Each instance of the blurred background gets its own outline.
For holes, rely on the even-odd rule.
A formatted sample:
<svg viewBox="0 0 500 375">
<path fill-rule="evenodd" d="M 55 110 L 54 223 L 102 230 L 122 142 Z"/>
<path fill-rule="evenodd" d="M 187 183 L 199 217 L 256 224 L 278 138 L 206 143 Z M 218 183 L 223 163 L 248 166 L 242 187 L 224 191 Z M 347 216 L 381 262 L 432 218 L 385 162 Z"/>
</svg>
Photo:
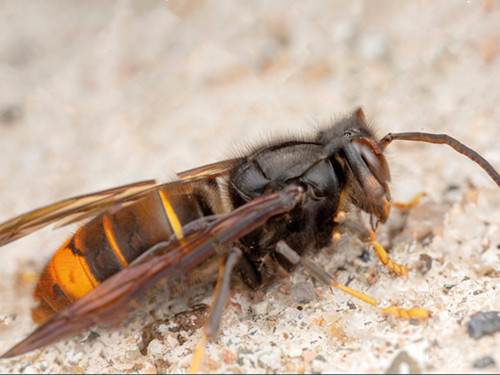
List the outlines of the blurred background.
<svg viewBox="0 0 500 375">
<path fill-rule="evenodd" d="M 450 1 L 240 1 L 236 2 L 125 0 L 121 1 L 2 1 L 0 7 L 0 221 L 61 199 L 145 179 L 169 180 L 173 173 L 226 158 L 252 145 L 282 135 L 307 133 L 362 106 L 369 121 L 376 125 L 380 137 L 388 132 L 407 131 L 443 132 L 459 138 L 500 168 L 500 56 L 500 4 L 491 0 Z M 441 202 L 452 187 L 464 196 L 473 189 L 495 192 L 495 186 L 481 169 L 457 154 L 443 147 L 404 143 L 391 145 L 388 157 L 393 173 L 393 199 L 403 201 L 424 190 L 434 202 Z M 18 280 L 19 268 L 33 273 L 41 268 L 72 229 L 46 230 L 1 249 L 2 281 L 0 288 L 0 314 L 9 327 L 0 327 L 1 351 L 13 344 L 33 328 L 29 320 L 33 283 Z M 339 345 L 325 344 L 320 361 L 311 347 L 304 344 L 298 350 L 278 344 L 284 350 L 253 368 L 248 361 L 223 362 L 221 350 L 213 352 L 214 371 L 282 372 L 287 371 L 385 371 L 406 340 L 384 330 L 376 344 L 359 344 L 358 349 L 337 354 Z M 39 358 L 30 362 L 0 362 L 1 371 L 62 371 L 111 372 L 128 370 L 131 365 L 108 354 L 84 360 L 72 352 L 68 357 L 55 351 L 56 361 Z M 419 371 L 470 371 L 477 355 L 471 352 L 465 361 L 458 352 L 451 353 L 423 351 Z M 186 357 L 181 365 L 165 357 L 134 358 L 136 372 L 173 371 L 189 364 L 190 352 L 181 348 Z M 484 202 L 483 216 L 495 224 L 495 206 Z M 450 332 L 450 340 L 463 332 L 456 318 Z M 106 350 L 118 349 L 116 336 L 106 344 Z M 459 364 L 444 360 L 459 357 Z M 309 360 L 307 349 L 316 355 Z M 291 359 L 286 353 L 300 353 Z M 430 337 L 422 331 L 418 337 Z"/>
</svg>

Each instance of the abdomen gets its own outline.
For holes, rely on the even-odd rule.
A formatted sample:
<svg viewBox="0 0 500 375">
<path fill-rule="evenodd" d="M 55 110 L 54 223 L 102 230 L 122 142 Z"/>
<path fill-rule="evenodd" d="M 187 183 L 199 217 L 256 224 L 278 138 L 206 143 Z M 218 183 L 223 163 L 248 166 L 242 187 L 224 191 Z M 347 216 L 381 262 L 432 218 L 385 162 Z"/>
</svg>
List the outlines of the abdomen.
<svg viewBox="0 0 500 375">
<path fill-rule="evenodd" d="M 56 312 L 67 306 L 131 263 L 135 259 L 157 243 L 170 239 L 173 234 L 180 233 L 182 226 L 205 215 L 214 213 L 210 202 L 206 202 L 206 194 L 200 194 L 196 188 L 190 187 L 188 191 L 171 191 L 159 189 L 137 202 L 113 212 L 107 212 L 96 217 L 81 227 L 56 253 L 42 272 L 34 294 L 36 301 L 40 304 L 32 310 L 33 320 L 37 323 L 43 322 Z"/>
</svg>

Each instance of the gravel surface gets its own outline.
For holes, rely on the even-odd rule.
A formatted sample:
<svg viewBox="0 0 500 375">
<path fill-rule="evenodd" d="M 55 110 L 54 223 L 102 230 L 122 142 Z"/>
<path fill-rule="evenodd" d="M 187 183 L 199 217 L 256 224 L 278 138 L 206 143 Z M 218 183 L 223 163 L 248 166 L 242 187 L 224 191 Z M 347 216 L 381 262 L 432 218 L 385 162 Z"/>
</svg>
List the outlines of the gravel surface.
<svg viewBox="0 0 500 375">
<path fill-rule="evenodd" d="M 64 198 L 150 178 L 166 181 L 180 171 L 226 158 L 256 143 L 288 134 L 304 134 L 361 106 L 380 133 L 403 131 L 445 132 L 465 142 L 500 169 L 500 105 L 500 3 L 492 1 L 257 1 L 221 2 L 137 1 L 96 2 L 62 1 L 3 1 L 0 5 L 0 192 L 0 221 Z M 467 334 L 467 324 L 474 313 L 500 310 L 500 190 L 478 166 L 444 146 L 402 143 L 391 145 L 388 154 L 393 180 L 391 187 L 393 200 L 405 202 L 421 191 L 428 193 L 418 206 L 404 214 L 395 209 L 389 222 L 377 232 L 396 260 L 413 268 L 408 277 L 394 277 L 372 254 L 366 262 L 360 258 L 364 247 L 353 237 L 343 239 L 336 250 L 319 253 L 314 259 L 345 283 L 381 301 L 381 305 L 430 308 L 434 315 L 426 324 L 387 317 L 374 308 L 315 283 L 302 268 L 254 294 L 237 285 L 228 305 L 218 339 L 208 345 L 201 371 L 237 373 L 328 372 L 500 372 L 500 332 L 474 339 Z M 183 298 L 170 311 L 162 293 L 153 293 L 152 300 L 114 331 L 102 327 L 18 358 L 0 361 L 0 373 L 13 372 L 142 373 L 185 372 L 202 332 L 168 318 L 199 300 Z M 75 227 L 56 230 L 45 229 L 0 249 L 0 352 L 7 349 L 35 328 L 29 317 L 35 276 Z M 186 317 L 195 327 L 202 315 L 200 311 Z M 200 301 L 209 304 L 211 291 Z"/>
</svg>

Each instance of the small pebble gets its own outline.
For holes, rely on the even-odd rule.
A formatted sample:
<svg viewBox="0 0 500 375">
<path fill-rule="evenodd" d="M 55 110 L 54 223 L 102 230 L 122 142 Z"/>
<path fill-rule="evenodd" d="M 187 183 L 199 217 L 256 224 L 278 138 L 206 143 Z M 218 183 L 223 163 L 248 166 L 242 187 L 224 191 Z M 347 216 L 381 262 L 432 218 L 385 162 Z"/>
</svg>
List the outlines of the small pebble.
<svg viewBox="0 0 500 375">
<path fill-rule="evenodd" d="M 431 269 L 433 260 L 429 255 L 425 254 L 421 254 L 418 262 L 416 266 L 416 270 L 417 269 L 423 274 L 425 274 Z"/>
<path fill-rule="evenodd" d="M 485 335 L 492 334 L 500 330 L 500 312 L 496 311 L 488 311 L 490 312 L 479 313 L 472 316 L 468 323 L 467 330 L 468 335 L 472 338 L 477 339 L 481 338 Z"/>
<path fill-rule="evenodd" d="M 493 366 L 495 365 L 495 362 L 492 357 L 488 356 L 484 356 L 475 361 L 473 366 L 475 367 L 473 368 L 478 368 L 480 369 Z"/>
<path fill-rule="evenodd" d="M 365 249 L 361 252 L 360 258 L 363 262 L 367 262 L 370 261 L 370 253 Z"/>
</svg>

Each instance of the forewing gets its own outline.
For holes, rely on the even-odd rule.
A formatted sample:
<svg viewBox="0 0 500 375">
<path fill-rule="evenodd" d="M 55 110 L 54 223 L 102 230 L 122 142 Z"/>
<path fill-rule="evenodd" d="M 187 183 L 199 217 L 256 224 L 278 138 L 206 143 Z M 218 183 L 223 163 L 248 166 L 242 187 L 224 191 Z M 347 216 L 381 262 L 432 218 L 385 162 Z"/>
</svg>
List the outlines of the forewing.
<svg viewBox="0 0 500 375">
<path fill-rule="evenodd" d="M 0 224 L 0 246 L 4 245 L 31 233 L 50 224 L 69 217 L 73 215 L 78 215 L 80 219 L 94 215 L 115 205 L 128 201 L 134 201 L 141 198 L 147 193 L 158 186 L 155 180 L 147 180 L 102 191 L 70 198 L 32 211 L 14 218 L 4 223 Z"/>
<path fill-rule="evenodd" d="M 230 169 L 239 159 L 230 159 L 223 161 L 192 169 L 178 174 L 181 180 L 159 185 L 155 180 L 148 180 L 71 198 L 37 209 L 0 224 L 0 246 L 4 245 L 27 235 L 50 224 L 58 222 L 57 227 L 74 223 L 97 215 L 111 209 L 117 210 L 140 199 L 152 191 L 169 184 L 176 185 L 180 183 L 187 184 L 191 182 L 216 178 L 227 173 Z"/>
<path fill-rule="evenodd" d="M 111 277 L 66 308 L 55 314 L 26 338 L 0 357 L 5 358 L 16 356 L 72 336 L 99 323 L 114 323 L 123 319 L 134 306 L 130 303 L 161 279 L 167 277 L 173 272 L 187 272 L 215 253 L 215 246 L 218 250 L 226 248 L 233 242 L 260 226 L 272 216 L 291 210 L 300 199 L 303 191 L 298 188 L 290 188 L 283 191 L 262 196 L 229 213 L 216 216 L 215 220 L 211 221 L 179 242 L 165 243 L 145 259 L 126 268 Z"/>
<path fill-rule="evenodd" d="M 216 178 L 225 174 L 229 172 L 234 165 L 238 162 L 242 160 L 242 158 L 236 158 L 210 164 L 204 166 L 191 169 L 190 170 L 178 173 L 176 174 L 184 181 L 193 181 Z"/>
</svg>

